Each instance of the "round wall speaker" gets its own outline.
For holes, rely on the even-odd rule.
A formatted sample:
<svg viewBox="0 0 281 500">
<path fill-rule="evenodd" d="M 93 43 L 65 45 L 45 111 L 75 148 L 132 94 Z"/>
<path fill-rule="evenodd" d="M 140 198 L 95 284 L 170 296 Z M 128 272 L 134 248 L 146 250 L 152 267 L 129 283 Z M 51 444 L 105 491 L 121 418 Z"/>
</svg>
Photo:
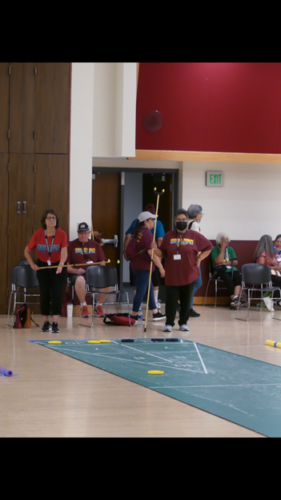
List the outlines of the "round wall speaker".
<svg viewBox="0 0 281 500">
<path fill-rule="evenodd" d="M 143 120 L 143 124 L 145 129 L 150 132 L 155 132 L 161 129 L 161 128 L 163 124 L 163 117 L 161 113 L 157 110 L 153 110 L 148 112 L 145 116 Z"/>
</svg>

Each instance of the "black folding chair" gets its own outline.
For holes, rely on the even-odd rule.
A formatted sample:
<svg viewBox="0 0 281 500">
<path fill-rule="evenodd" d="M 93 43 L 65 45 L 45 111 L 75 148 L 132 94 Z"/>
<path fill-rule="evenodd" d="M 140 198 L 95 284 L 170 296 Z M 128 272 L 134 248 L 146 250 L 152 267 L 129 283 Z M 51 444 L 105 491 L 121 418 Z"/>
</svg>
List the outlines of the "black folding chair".
<svg viewBox="0 0 281 500">
<path fill-rule="evenodd" d="M 117 269 L 113 267 L 102 266 L 100 265 L 93 266 L 89 266 L 86 270 L 86 274 L 84 275 L 86 280 L 86 294 L 91 294 L 93 298 L 93 314 L 92 318 L 94 317 L 94 313 L 95 295 L 100 293 L 107 296 L 103 306 L 107 307 L 107 305 L 117 305 L 118 311 L 120 310 L 120 305 L 126 304 L 129 312 L 129 297 L 127 292 L 123 290 L 119 290 L 118 283 Z M 101 292 L 100 289 L 110 287 L 112 290 L 108 292 Z M 91 325 L 89 326 L 93 326 L 93 319 Z M 122 300 L 123 296 L 125 300 Z M 81 314 L 80 317 L 81 320 Z"/>
<path fill-rule="evenodd" d="M 236 316 L 236 319 L 244 321 L 249 321 L 249 314 L 251 303 L 254 299 L 255 301 L 259 300 L 262 305 L 263 297 L 264 292 L 271 293 L 271 299 L 274 301 L 279 301 L 281 298 L 281 292 L 279 287 L 272 286 L 271 270 L 269 266 L 264 264 L 252 263 L 243 265 L 241 270 L 242 276 L 240 298 L 240 300 L 243 292 L 247 292 L 247 302 L 248 300 L 247 308 L 248 314 L 246 319 L 241 318 Z M 274 297 L 273 295 L 275 291 L 279 291 L 279 297 Z M 240 308 L 238 304 L 237 314 Z M 253 293 L 258 296 L 253 297 Z M 260 307 L 260 311 L 263 309 Z M 272 319 L 278 319 L 277 317 Z"/>
<path fill-rule="evenodd" d="M 30 265 L 25 265 L 25 260 L 19 265 L 13 268 L 12 273 L 12 282 L 11 291 L 9 299 L 8 310 L 7 325 L 13 327 L 13 325 L 9 324 L 10 320 L 10 313 L 12 301 L 13 301 L 12 311 L 11 315 L 15 317 L 16 307 L 19 304 L 26 303 L 27 305 L 31 305 L 38 304 L 38 302 L 29 301 L 29 298 L 40 297 L 40 293 L 36 293 L 28 291 L 35 288 L 39 288 L 39 283 L 37 277 L 36 271 L 33 271 Z M 22 300 L 17 300 L 19 295 Z"/>
</svg>

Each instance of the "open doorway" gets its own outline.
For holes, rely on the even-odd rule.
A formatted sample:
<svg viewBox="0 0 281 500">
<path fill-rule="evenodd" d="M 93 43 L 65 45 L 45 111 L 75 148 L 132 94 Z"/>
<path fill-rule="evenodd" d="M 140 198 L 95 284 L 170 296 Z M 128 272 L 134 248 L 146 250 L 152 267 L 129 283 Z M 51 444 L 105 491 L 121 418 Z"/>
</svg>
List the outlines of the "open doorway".
<svg viewBox="0 0 281 500">
<path fill-rule="evenodd" d="M 130 289 L 129 264 L 123 257 L 123 245 L 125 237 L 125 233 L 133 221 L 143 209 L 147 203 L 156 203 L 157 197 L 154 188 L 158 191 L 164 190 L 164 194 L 160 197 L 158 214 L 166 232 L 172 229 L 174 214 L 178 204 L 178 170 L 166 169 L 166 170 L 110 168 L 102 167 L 93 167 L 92 194 L 92 221 L 93 229 L 102 232 L 102 238 L 109 241 L 102 246 L 107 259 L 111 261 L 110 265 L 117 268 L 120 288 L 129 288 L 129 295 L 131 300 L 134 291 Z M 161 300 L 161 285 L 159 295 Z M 164 279 L 162 285 L 164 286 Z"/>
</svg>

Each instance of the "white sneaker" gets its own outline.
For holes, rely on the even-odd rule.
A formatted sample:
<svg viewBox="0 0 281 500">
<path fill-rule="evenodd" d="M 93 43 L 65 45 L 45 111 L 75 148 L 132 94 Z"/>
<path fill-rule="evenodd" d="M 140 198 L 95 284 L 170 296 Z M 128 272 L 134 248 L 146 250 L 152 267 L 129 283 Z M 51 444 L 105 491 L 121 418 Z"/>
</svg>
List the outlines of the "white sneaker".
<svg viewBox="0 0 281 500">
<path fill-rule="evenodd" d="M 263 300 L 267 308 L 270 312 L 274 312 L 273 300 L 269 297 L 265 297 L 264 299 L 263 297 Z"/>
<path fill-rule="evenodd" d="M 189 331 L 189 329 L 187 325 L 186 324 L 182 324 L 180 327 L 180 331 Z"/>
</svg>

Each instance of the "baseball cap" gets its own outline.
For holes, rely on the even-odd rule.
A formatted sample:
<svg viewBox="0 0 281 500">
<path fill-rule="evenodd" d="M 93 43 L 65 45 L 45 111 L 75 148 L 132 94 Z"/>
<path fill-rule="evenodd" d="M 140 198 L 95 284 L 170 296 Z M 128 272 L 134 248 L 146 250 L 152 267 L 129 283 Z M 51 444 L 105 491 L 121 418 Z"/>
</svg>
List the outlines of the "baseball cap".
<svg viewBox="0 0 281 500">
<path fill-rule="evenodd" d="M 78 224 L 77 232 L 84 231 L 89 231 L 90 229 L 87 223 L 86 222 L 82 222 Z"/>
<path fill-rule="evenodd" d="M 148 211 L 143 211 L 145 212 L 141 212 L 138 217 L 139 222 L 144 222 L 145 220 L 152 219 L 157 219 L 155 218 L 159 216 L 157 214 L 157 216 Z"/>
</svg>

